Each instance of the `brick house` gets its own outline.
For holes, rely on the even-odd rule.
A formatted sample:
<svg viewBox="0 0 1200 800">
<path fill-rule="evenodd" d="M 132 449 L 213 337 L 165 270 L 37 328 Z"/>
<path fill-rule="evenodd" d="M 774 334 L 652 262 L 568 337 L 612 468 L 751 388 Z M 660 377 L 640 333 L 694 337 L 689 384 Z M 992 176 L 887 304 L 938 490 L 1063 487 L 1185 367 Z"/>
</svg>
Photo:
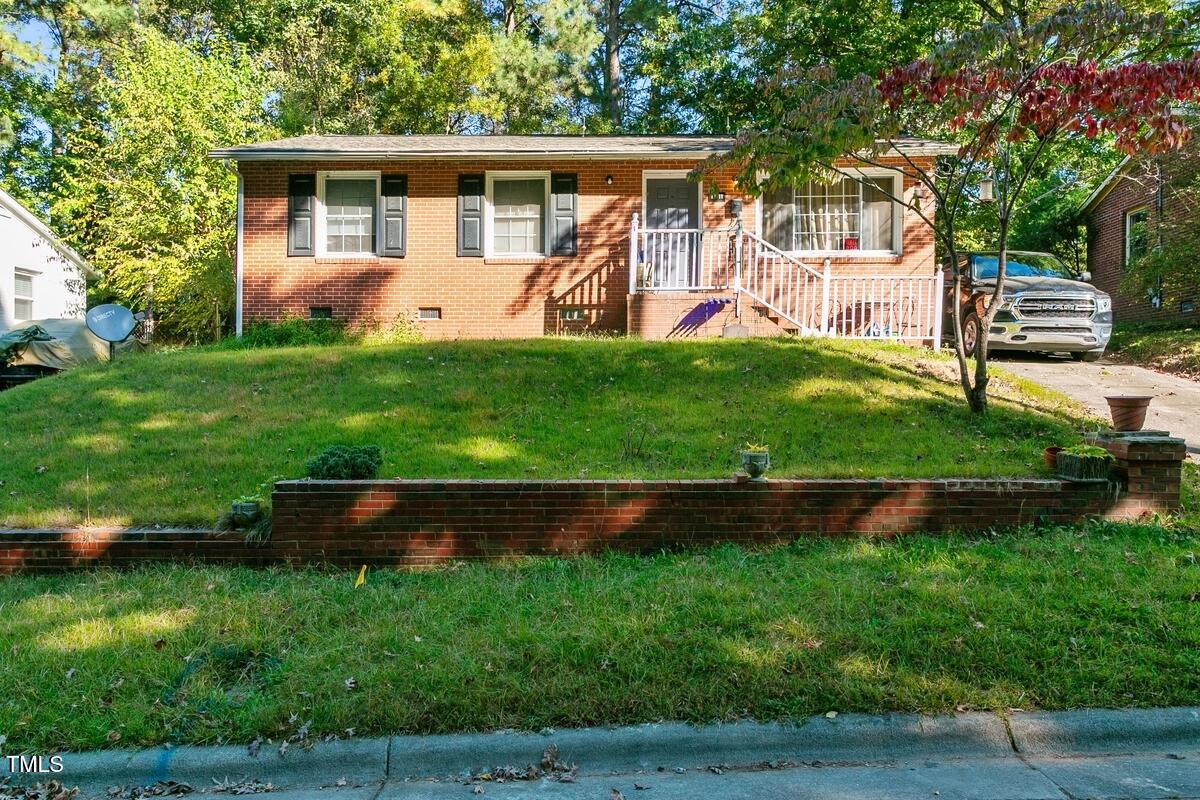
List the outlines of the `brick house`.
<svg viewBox="0 0 1200 800">
<path fill-rule="evenodd" d="M 1195 153 L 1186 151 L 1148 159 L 1126 158 L 1087 198 L 1081 212 L 1088 229 L 1087 260 L 1093 283 L 1112 297 L 1114 322 L 1194 322 L 1199 319 L 1200 287 L 1175 288 L 1175 298 L 1164 298 L 1161 291 L 1137 291 L 1123 285 L 1129 264 L 1153 245 L 1155 222 L 1189 213 L 1175 194 L 1175 187 L 1188 183 L 1196 174 Z"/>
<path fill-rule="evenodd" d="M 932 232 L 918 215 L 891 199 L 922 191 L 897 170 L 907 159 L 928 168 L 947 145 L 908 139 L 879 167 L 829 185 L 814 183 L 775 191 L 757 199 L 734 184 L 732 167 L 697 182 L 688 173 L 708 157 L 731 148 L 732 138 L 704 136 L 430 136 L 306 136 L 215 150 L 210 156 L 236 162 L 239 176 L 237 326 L 286 316 L 333 317 L 355 323 L 410 317 L 431 337 L 526 337 L 570 331 L 626 332 L 647 337 L 767 334 L 785 331 L 930 340 L 940 318 Z"/>
</svg>

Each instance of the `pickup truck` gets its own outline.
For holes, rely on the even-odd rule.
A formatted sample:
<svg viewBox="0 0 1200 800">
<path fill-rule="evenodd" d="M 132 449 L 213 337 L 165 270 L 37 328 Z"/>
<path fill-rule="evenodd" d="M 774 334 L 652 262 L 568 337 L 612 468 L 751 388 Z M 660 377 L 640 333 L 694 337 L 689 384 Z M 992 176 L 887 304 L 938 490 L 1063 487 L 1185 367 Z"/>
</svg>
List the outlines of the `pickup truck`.
<svg viewBox="0 0 1200 800">
<path fill-rule="evenodd" d="M 1110 296 L 1087 283 L 1091 276 L 1086 272 L 1077 278 L 1061 260 L 1049 253 L 1009 251 L 1002 303 L 987 333 L 989 350 L 1012 350 L 1068 353 L 1078 361 L 1096 361 L 1102 356 L 1112 332 L 1112 302 Z M 953 303 L 958 302 L 962 309 L 963 342 L 968 352 L 974 349 L 988 303 L 995 292 L 998 263 L 997 253 L 974 252 L 966 254 L 963 287 L 958 297 L 954 297 L 953 281 L 947 276 L 946 331 L 953 331 Z"/>
</svg>

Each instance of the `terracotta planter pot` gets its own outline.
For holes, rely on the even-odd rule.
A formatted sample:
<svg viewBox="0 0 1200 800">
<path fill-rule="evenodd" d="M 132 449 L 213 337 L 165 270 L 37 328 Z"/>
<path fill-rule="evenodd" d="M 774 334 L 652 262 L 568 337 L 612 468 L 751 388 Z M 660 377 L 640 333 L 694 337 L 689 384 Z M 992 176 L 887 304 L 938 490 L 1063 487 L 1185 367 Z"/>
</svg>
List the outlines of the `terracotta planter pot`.
<svg viewBox="0 0 1200 800">
<path fill-rule="evenodd" d="M 1141 430 L 1144 424 L 1149 404 L 1153 398 L 1149 396 L 1107 396 L 1105 398 L 1109 406 L 1114 428 L 1117 431 L 1136 431 Z"/>
<path fill-rule="evenodd" d="M 1058 455 L 1063 449 L 1062 447 L 1052 446 L 1044 449 L 1043 454 L 1044 461 L 1048 469 L 1052 471 L 1057 468 L 1057 459 Z"/>
</svg>

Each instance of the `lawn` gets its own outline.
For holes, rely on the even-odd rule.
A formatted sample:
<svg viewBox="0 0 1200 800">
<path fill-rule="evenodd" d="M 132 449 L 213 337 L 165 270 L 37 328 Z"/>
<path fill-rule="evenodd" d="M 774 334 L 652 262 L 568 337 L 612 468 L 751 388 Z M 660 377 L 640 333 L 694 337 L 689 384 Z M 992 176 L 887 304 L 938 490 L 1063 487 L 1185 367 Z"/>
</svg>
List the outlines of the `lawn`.
<svg viewBox="0 0 1200 800">
<path fill-rule="evenodd" d="M 372 572 L 357 590 L 354 573 L 167 566 L 0 580 L 0 730 L 9 753 L 167 742 L 248 742 L 259 735 L 279 742 L 307 730 L 309 736 L 500 729 L 522 729 L 660 720 L 788 719 L 834 710 L 843 712 L 1200 705 L 1200 534 L 1181 528 L 1095 525 L 1077 529 L 1020 532 L 994 537 L 908 537 L 895 541 L 808 540 L 759 552 L 725 546 L 699 553 L 554 559 L 464 565 L 420 572 Z"/>
<path fill-rule="evenodd" d="M 1118 358 L 1160 371 L 1173 373 L 1195 380 L 1200 379 L 1200 325 L 1185 327 L 1168 327 L 1148 325 L 1130 325 L 1116 327 L 1109 348 Z"/>
<path fill-rule="evenodd" d="M 1042 448 L 1077 441 L 1082 412 L 1029 384 L 994 382 L 999 398 L 986 418 L 971 416 L 960 396 L 951 362 L 922 349 L 834 341 L 722 341 L 651 343 L 632 340 L 540 339 L 515 342 L 465 342 L 240 350 L 197 349 L 148 354 L 75 370 L 0 394 L 4 457 L 0 467 L 0 526 L 211 524 L 231 500 L 277 477 L 302 477 L 306 460 L 331 443 L 382 445 L 385 477 L 716 477 L 735 471 L 739 446 L 750 440 L 771 446 L 774 476 L 843 477 L 1007 476 L 1043 474 Z"/>
</svg>

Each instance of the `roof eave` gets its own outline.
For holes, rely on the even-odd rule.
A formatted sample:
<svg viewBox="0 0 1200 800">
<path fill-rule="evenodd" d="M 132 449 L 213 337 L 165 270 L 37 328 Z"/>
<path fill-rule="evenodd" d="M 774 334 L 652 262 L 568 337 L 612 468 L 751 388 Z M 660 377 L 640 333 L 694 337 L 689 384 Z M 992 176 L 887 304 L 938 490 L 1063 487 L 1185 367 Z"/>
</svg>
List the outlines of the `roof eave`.
<svg viewBox="0 0 1200 800">
<path fill-rule="evenodd" d="M 1090 212 L 1096 203 L 1105 197 L 1111 189 L 1116 179 L 1123 171 L 1132 160 L 1132 156 L 1126 155 L 1123 159 L 1096 188 L 1085 200 L 1080 209 L 1080 214 L 1086 214 Z"/>
<path fill-rule="evenodd" d="M 72 248 L 60 240 L 48 226 L 13 197 L 0 189 L 0 204 L 7 208 L 30 229 L 49 243 L 54 250 L 62 257 L 83 272 L 87 277 L 96 278 L 98 274 L 88 261 L 81 256 Z"/>
<path fill-rule="evenodd" d="M 293 160 L 351 161 L 372 160 L 412 161 L 436 159 L 478 159 L 483 158 L 528 160 L 537 159 L 607 159 L 702 158 L 721 153 L 729 152 L 727 148 L 620 152 L 573 152 L 445 151 L 414 152 L 372 151 L 353 152 L 318 150 L 264 150 L 229 148 L 209 151 L 208 156 L 215 159 L 228 159 L 240 161 Z"/>
</svg>

